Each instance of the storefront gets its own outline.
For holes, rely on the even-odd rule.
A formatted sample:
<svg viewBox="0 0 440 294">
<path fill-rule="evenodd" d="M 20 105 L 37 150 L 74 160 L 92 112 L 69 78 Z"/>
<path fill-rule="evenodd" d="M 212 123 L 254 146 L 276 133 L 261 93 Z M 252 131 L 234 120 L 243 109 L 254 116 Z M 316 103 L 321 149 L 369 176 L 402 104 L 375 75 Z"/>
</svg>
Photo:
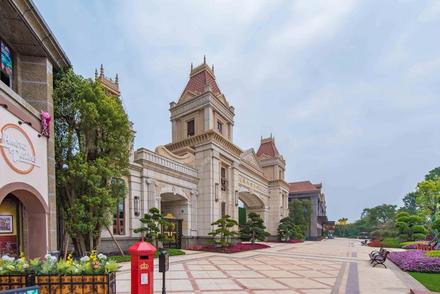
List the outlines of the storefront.
<svg viewBox="0 0 440 294">
<path fill-rule="evenodd" d="M 15 256 L 23 252 L 29 257 L 42 257 L 49 251 L 57 250 L 57 221 L 56 206 L 54 137 L 49 135 L 53 132 L 53 97 L 53 80 L 54 72 L 71 64 L 32 2 L 28 0 L 19 1 L 0 1 L 0 256 L 4 254 Z"/>
<path fill-rule="evenodd" d="M 48 233 L 47 223 L 48 201 L 47 138 L 40 135 L 38 131 L 34 129 L 3 107 L 0 107 L 0 212 L 0 255 L 6 254 L 16 256 L 21 252 L 25 252 L 30 256 L 40 256 L 45 254 L 48 247 L 47 239 Z"/>
</svg>

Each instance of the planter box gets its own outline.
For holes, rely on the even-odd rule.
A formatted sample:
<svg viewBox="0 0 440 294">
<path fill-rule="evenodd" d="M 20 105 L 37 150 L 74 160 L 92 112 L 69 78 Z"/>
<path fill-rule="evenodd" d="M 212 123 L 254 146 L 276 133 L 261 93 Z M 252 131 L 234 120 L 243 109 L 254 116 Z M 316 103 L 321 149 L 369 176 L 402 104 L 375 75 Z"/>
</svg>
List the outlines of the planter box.
<svg viewBox="0 0 440 294">
<path fill-rule="evenodd" d="M 90 293 L 103 294 L 112 294 L 116 293 L 116 276 L 115 272 L 110 274 L 82 275 L 4 275 L 0 275 L 0 290 L 7 290 L 27 287 L 32 286 L 40 286 L 40 294 L 66 294 L 71 293 L 86 294 Z"/>
</svg>

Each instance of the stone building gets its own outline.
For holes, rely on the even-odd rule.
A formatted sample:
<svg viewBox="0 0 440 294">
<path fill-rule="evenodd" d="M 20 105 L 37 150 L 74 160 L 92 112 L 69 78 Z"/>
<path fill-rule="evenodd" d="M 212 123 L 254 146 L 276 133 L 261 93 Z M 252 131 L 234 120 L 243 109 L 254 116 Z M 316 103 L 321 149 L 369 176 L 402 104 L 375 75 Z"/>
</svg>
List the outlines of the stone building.
<svg viewBox="0 0 440 294">
<path fill-rule="evenodd" d="M 43 256 L 49 251 L 57 249 L 57 224 L 56 211 L 54 146 L 53 123 L 50 119 L 53 115 L 53 72 L 65 67 L 70 66 L 70 62 L 31 0 L 0 0 L 0 43 L 1 47 L 0 72 L 0 221 L 0 255 L 6 254 L 15 255 L 22 251 L 29 257 Z"/>
<path fill-rule="evenodd" d="M 293 201 L 295 199 L 307 199 L 311 201 L 312 207 L 312 212 L 310 222 L 310 226 L 309 233 L 307 237 L 312 240 L 316 240 L 322 238 L 323 229 L 323 225 L 327 222 L 326 205 L 325 195 L 322 191 L 322 184 L 313 184 L 309 181 L 303 181 L 297 182 L 289 183 L 289 201 Z"/>
<path fill-rule="evenodd" d="M 139 236 L 132 231 L 141 225 L 139 220 L 151 207 L 156 207 L 172 221 L 176 223 L 176 232 L 166 232 L 174 236 L 176 242 L 172 245 L 177 247 L 206 242 L 212 229 L 211 223 L 218 219 L 223 215 L 229 215 L 238 220 L 238 208 L 245 208 L 247 212 L 255 212 L 261 215 L 271 235 L 276 236 L 279 220 L 288 215 L 288 184 L 284 179 L 285 161 L 276 148 L 275 139 L 271 137 L 262 139 L 257 153 L 253 148 L 243 150 L 233 142 L 235 110 L 221 91 L 216 80 L 213 67 L 208 66 L 205 59 L 203 63 L 195 68 L 191 67 L 189 79 L 177 102 L 170 102 L 171 142 L 157 147 L 154 151 L 143 148 L 135 150 L 132 155 L 130 165 L 130 176 L 126 179 L 128 194 L 126 199 L 119 204 L 115 213 L 112 232 L 120 245 L 125 248 Z M 109 232 L 104 231 L 102 245 L 103 251 L 114 251 L 115 247 Z"/>
</svg>

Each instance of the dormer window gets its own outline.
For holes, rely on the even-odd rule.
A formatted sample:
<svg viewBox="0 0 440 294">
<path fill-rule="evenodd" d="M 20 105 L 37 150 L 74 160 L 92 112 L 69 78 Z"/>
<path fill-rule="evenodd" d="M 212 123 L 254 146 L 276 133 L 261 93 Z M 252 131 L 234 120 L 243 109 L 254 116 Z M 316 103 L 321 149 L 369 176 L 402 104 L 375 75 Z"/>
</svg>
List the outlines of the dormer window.
<svg viewBox="0 0 440 294">
<path fill-rule="evenodd" d="M 7 85 L 7 86 L 12 87 L 12 76 L 13 72 L 12 59 L 12 55 L 10 50 L 8 46 L 2 41 L 0 41 L 0 50 L 1 54 L 0 65 L 0 77 L 1 81 Z"/>
<path fill-rule="evenodd" d="M 187 137 L 194 136 L 195 132 L 195 123 L 194 119 L 187 122 Z"/>
<path fill-rule="evenodd" d="M 223 123 L 219 121 L 217 121 L 217 130 L 221 133 L 223 133 Z"/>
</svg>

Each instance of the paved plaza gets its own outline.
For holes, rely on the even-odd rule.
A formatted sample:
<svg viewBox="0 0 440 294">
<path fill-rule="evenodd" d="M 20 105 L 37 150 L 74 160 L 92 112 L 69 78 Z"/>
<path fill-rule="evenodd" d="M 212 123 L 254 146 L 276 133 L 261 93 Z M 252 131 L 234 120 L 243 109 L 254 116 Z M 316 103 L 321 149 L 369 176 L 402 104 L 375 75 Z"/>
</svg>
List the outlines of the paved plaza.
<svg viewBox="0 0 440 294">
<path fill-rule="evenodd" d="M 187 255 L 171 257 L 170 262 L 170 270 L 167 274 L 166 283 L 167 293 L 256 293 L 260 294 L 271 293 L 302 293 L 307 294 L 334 293 L 409 293 L 409 288 L 426 290 L 422 285 L 389 262 L 386 269 L 380 266 L 372 268 L 368 261 L 368 254 L 373 248 L 361 246 L 359 241 L 347 239 L 336 239 L 317 242 L 308 242 L 296 244 L 269 243 L 273 248 L 233 254 L 222 254 L 187 251 Z M 130 293 L 130 278 L 129 265 L 127 262 L 117 276 L 117 293 Z M 156 264 L 155 281 L 155 292 L 161 293 L 162 280 Z"/>
</svg>

